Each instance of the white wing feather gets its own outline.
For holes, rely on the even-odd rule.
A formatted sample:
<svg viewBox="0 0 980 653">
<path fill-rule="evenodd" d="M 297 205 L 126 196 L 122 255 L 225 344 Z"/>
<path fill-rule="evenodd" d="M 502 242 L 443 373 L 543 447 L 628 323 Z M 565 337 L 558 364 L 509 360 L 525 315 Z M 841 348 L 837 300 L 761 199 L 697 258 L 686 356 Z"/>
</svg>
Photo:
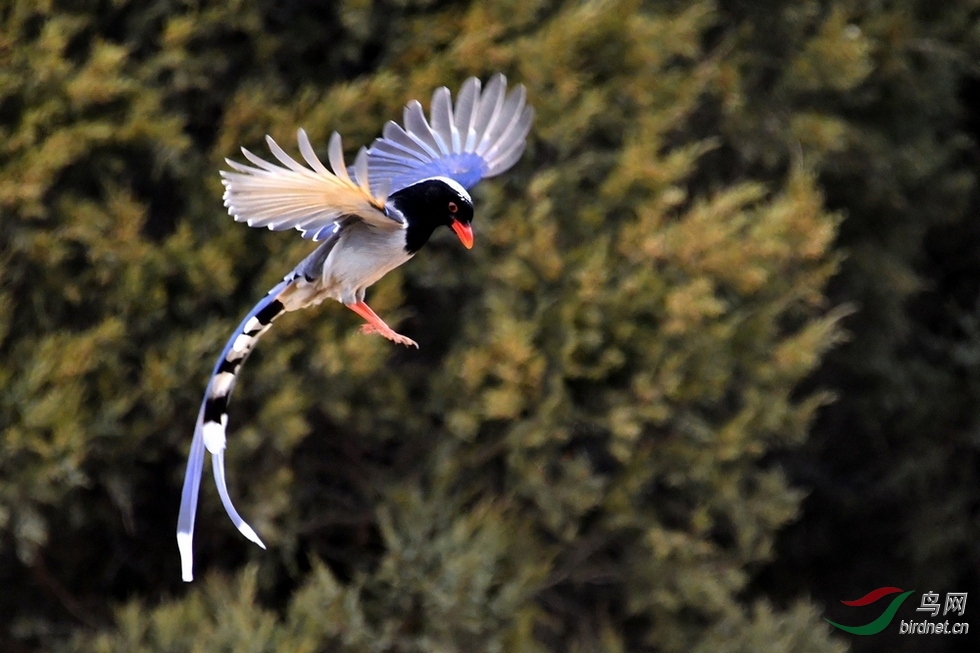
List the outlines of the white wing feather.
<svg viewBox="0 0 980 653">
<path fill-rule="evenodd" d="M 304 130 L 300 129 L 297 136 L 301 155 L 309 167 L 305 167 L 292 158 L 270 137 L 266 138 L 269 149 L 281 165 L 265 161 L 242 147 L 242 152 L 252 166 L 225 159 L 232 171 L 221 171 L 225 188 L 224 203 L 235 220 L 253 227 L 266 227 L 272 230 L 297 229 L 315 236 L 342 217 L 355 216 L 378 226 L 389 228 L 404 228 L 404 221 L 385 210 L 386 193 L 370 191 L 366 150 L 362 148 L 355 165 L 356 182 L 351 178 L 343 158 L 341 138 L 336 132 L 331 136 L 328 149 L 329 171 L 316 155 Z"/>
</svg>

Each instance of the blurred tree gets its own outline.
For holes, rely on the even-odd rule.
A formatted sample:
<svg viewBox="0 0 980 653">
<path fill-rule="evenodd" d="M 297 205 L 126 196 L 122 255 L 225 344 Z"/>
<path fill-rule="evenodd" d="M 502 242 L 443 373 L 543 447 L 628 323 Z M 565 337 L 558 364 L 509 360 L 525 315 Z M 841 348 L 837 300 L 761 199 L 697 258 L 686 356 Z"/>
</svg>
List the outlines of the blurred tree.
<svg viewBox="0 0 980 653">
<path fill-rule="evenodd" d="M 829 605 L 883 585 L 963 591 L 980 585 L 980 439 L 977 349 L 978 266 L 977 127 L 965 120 L 980 108 L 979 98 L 964 93 L 978 75 L 977 2 L 815 3 L 731 2 L 722 2 L 740 56 L 734 63 L 745 100 L 722 120 L 721 169 L 746 170 L 762 178 L 780 178 L 796 143 L 816 171 L 828 205 L 846 214 L 837 243 L 847 258 L 828 289 L 834 303 L 849 302 L 858 309 L 844 322 L 851 342 L 833 352 L 810 383 L 837 389 L 838 401 L 821 412 L 808 443 L 780 458 L 798 483 L 815 489 L 804 506 L 804 517 L 783 535 L 778 561 L 759 578 L 763 595 L 816 596 Z M 897 633 L 855 640 L 857 650 L 975 650 L 967 642 L 900 638 Z"/>
</svg>

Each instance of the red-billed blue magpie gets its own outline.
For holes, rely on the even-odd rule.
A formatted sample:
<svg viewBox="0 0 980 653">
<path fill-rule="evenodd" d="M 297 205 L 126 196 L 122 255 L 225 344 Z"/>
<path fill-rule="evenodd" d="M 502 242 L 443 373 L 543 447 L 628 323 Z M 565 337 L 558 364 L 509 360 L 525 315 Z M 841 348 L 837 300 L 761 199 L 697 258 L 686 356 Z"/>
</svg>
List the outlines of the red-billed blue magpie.
<svg viewBox="0 0 980 653">
<path fill-rule="evenodd" d="M 236 221 L 273 230 L 298 229 L 304 237 L 321 244 L 261 300 L 247 315 L 224 348 L 212 373 L 198 417 L 183 486 L 177 533 L 183 580 L 192 581 L 192 536 L 206 450 L 211 454 L 214 478 L 226 512 L 244 536 L 265 548 L 257 534 L 240 516 L 230 499 L 225 478 L 224 455 L 229 398 L 244 360 L 278 316 L 335 298 L 365 319 L 362 332 L 378 334 L 397 343 L 418 347 L 414 341 L 392 330 L 364 301 L 366 289 L 419 252 L 438 226 L 449 226 L 467 249 L 473 247 L 473 205 L 468 190 L 485 178 L 496 176 L 512 167 L 522 155 L 533 117 L 523 85 L 507 93 L 505 76 L 497 73 L 483 89 L 477 77 L 464 82 L 454 106 L 448 88 L 440 87 L 433 95 L 428 121 L 419 102 L 411 101 L 404 110 L 404 126 L 388 121 L 380 138 L 357 154 L 351 175 L 344 161 L 340 136 L 335 132 L 328 143 L 329 170 L 317 157 L 304 130 L 298 132 L 299 151 L 309 168 L 295 161 L 268 136 L 267 143 L 278 164 L 266 161 L 242 148 L 249 165 L 227 160 L 230 171 L 222 171 L 225 206 Z"/>
</svg>

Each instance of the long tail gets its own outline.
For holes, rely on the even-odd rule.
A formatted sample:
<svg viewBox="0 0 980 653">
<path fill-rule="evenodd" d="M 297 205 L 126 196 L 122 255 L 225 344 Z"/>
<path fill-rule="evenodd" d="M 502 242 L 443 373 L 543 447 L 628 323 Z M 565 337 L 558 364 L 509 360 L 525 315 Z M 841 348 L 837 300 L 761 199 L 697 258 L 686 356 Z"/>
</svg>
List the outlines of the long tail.
<svg viewBox="0 0 980 653">
<path fill-rule="evenodd" d="M 252 528 L 242 519 L 230 499 L 225 478 L 224 453 L 226 442 L 225 432 L 228 419 L 227 406 L 240 369 L 258 341 L 277 317 L 287 310 L 281 299 L 299 276 L 293 273 L 271 290 L 245 317 L 226 345 L 215 366 L 198 416 L 183 485 L 177 529 L 177 541 L 181 559 L 182 577 L 185 582 L 193 580 L 193 559 L 192 540 L 200 486 L 206 450 L 211 453 L 214 478 L 225 510 L 235 525 L 245 537 L 264 548 L 264 544 Z"/>
</svg>

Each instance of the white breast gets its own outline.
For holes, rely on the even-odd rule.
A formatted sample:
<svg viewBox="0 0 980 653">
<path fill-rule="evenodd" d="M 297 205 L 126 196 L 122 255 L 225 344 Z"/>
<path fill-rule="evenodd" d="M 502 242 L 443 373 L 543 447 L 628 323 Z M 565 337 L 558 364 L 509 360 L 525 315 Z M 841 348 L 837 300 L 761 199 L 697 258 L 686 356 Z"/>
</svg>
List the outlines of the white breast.
<svg viewBox="0 0 980 653">
<path fill-rule="evenodd" d="M 344 303 L 353 303 L 362 299 L 365 289 L 379 280 L 388 272 L 408 261 L 412 257 L 405 249 L 405 233 L 403 229 L 381 229 L 362 222 L 356 222 L 345 228 L 337 243 L 324 262 L 322 278 L 323 289 L 327 295 Z"/>
</svg>

